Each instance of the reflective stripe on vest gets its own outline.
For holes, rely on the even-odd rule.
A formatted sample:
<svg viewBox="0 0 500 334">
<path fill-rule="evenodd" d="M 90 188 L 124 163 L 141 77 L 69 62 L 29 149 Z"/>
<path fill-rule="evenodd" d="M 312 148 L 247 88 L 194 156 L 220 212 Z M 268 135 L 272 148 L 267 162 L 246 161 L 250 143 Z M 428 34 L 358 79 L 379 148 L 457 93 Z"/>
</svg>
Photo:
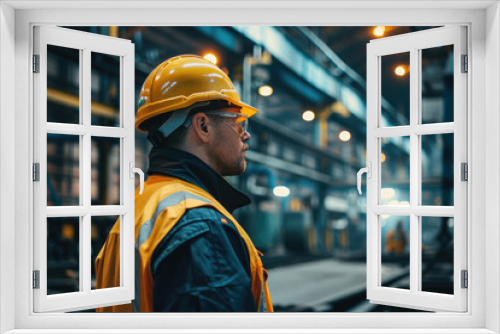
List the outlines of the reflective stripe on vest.
<svg viewBox="0 0 500 334">
<path fill-rule="evenodd" d="M 212 204 L 210 201 L 200 196 L 184 191 L 179 191 L 168 196 L 161 201 L 159 203 L 152 217 L 141 226 L 139 232 L 135 245 L 135 298 L 132 303 L 134 312 L 140 312 L 140 300 L 141 296 L 140 279 L 141 274 L 140 267 L 140 261 L 139 248 L 149 238 L 154 227 L 158 216 L 167 208 L 173 206 L 180 204 L 183 201 L 187 199 L 194 199 L 202 201 L 208 204 Z"/>
</svg>

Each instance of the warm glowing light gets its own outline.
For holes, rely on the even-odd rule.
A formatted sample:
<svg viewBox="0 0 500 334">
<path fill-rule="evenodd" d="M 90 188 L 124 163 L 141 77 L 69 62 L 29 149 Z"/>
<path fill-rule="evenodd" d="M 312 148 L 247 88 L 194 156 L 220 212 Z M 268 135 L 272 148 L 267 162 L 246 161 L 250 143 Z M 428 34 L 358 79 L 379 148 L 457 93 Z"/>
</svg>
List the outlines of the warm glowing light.
<svg viewBox="0 0 500 334">
<path fill-rule="evenodd" d="M 373 34 L 378 37 L 382 37 L 384 35 L 385 31 L 385 26 L 378 26 L 373 29 Z"/>
<path fill-rule="evenodd" d="M 346 142 L 350 140 L 351 136 L 350 132 L 348 131 L 343 131 L 339 133 L 339 138 L 341 141 Z"/>
<path fill-rule="evenodd" d="M 271 86 L 267 85 L 262 85 L 264 86 L 259 87 L 258 93 L 262 96 L 266 96 L 265 97 L 269 96 L 273 94 L 273 88 Z"/>
<path fill-rule="evenodd" d="M 217 58 L 214 54 L 210 53 L 208 53 L 204 55 L 203 58 L 213 63 L 213 64 L 217 64 L 218 59 Z"/>
<path fill-rule="evenodd" d="M 381 153 L 381 162 L 385 162 L 386 160 L 386 155 L 383 153 Z"/>
<path fill-rule="evenodd" d="M 404 76 L 406 74 L 406 70 L 404 66 L 400 65 L 396 67 L 394 72 L 395 72 L 396 75 L 400 76 Z"/>
<path fill-rule="evenodd" d="M 273 194 L 278 197 L 286 197 L 290 195 L 290 190 L 288 187 L 282 186 L 278 186 L 273 189 Z"/>
<path fill-rule="evenodd" d="M 302 117 L 304 121 L 308 121 L 309 122 L 315 119 L 315 113 L 313 111 L 309 110 L 308 110 L 303 113 Z"/>
<path fill-rule="evenodd" d="M 389 199 L 395 196 L 395 189 L 391 188 L 382 188 L 381 191 L 381 195 L 382 199 Z"/>
</svg>

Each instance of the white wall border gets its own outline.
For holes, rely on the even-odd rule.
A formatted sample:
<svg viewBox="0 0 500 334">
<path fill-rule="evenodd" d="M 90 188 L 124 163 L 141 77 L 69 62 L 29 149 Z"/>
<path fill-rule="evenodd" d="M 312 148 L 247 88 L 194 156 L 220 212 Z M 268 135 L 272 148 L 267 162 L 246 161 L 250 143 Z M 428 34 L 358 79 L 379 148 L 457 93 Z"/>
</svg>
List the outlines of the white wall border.
<svg viewBox="0 0 500 334">
<path fill-rule="evenodd" d="M 15 198 L 16 276 L 16 299 L 11 299 L 12 295 L 4 285 L 0 285 L 2 300 L 11 307 L 15 300 L 15 328 L 66 328 L 70 322 L 82 328 L 86 325 L 95 328 L 109 328 L 109 320 L 128 328 L 135 328 L 139 319 L 147 320 L 155 328 L 178 328 L 178 332 L 201 332 L 194 330 L 189 331 L 179 330 L 187 325 L 193 328 L 219 328 L 228 326 L 232 328 L 276 328 L 275 332 L 282 332 L 278 329 L 287 326 L 295 328 L 317 328 L 313 332 L 325 332 L 318 328 L 346 328 L 340 331 L 327 330 L 332 333 L 412 332 L 433 333 L 457 332 L 472 333 L 471 329 L 461 331 L 459 328 L 473 327 L 477 333 L 488 333 L 484 325 L 496 331 L 498 320 L 493 313 L 487 320 L 485 306 L 497 311 L 500 299 L 494 295 L 485 301 L 485 292 L 500 282 L 473 273 L 485 273 L 485 246 L 483 241 L 492 219 L 485 223 L 485 128 L 498 131 L 498 124 L 486 121 L 485 107 L 494 96 L 498 99 L 499 84 L 498 72 L 490 71 L 490 65 L 500 62 L 498 56 L 490 53 L 485 57 L 485 26 L 486 18 L 484 10 L 364 10 L 307 9 L 290 10 L 279 8 L 262 11 L 257 9 L 239 10 L 214 10 L 207 4 L 204 9 L 188 10 L 180 9 L 148 11 L 144 10 L 20 10 L 16 11 L 16 63 L 15 148 L 16 194 Z M 26 96 L 30 88 L 30 33 L 29 22 L 36 23 L 81 24 L 96 24 L 100 22 L 116 25 L 151 25 L 168 23 L 172 25 L 250 25 L 254 24 L 293 25 L 409 25 L 440 23 L 461 24 L 472 23 L 471 33 L 473 42 L 471 72 L 469 80 L 474 92 L 469 104 L 473 111 L 470 115 L 469 129 L 473 137 L 471 141 L 472 155 L 471 178 L 474 182 L 474 189 L 468 189 L 472 205 L 469 216 L 474 224 L 474 248 L 468 247 L 472 255 L 469 264 L 471 275 L 469 294 L 474 290 L 471 306 L 473 313 L 463 315 L 443 314 L 423 318 L 419 315 L 393 314 L 388 315 L 374 314 L 309 314 L 298 316 L 294 314 L 254 315 L 200 315 L 193 322 L 193 317 L 180 315 L 130 315 L 126 318 L 116 315 L 89 316 L 85 315 L 71 316 L 58 314 L 29 316 L 26 310 L 31 309 L 30 291 L 25 288 L 29 284 L 31 264 L 25 260 L 31 250 L 26 239 L 30 232 L 30 211 L 31 199 L 27 198 L 31 188 L 30 174 L 31 158 L 30 146 L 32 129 L 31 118 L 32 109 Z M 488 261 L 488 269 L 498 273 L 500 268 L 496 254 L 487 252 L 486 257 L 495 257 L 496 261 Z M 398 330 L 408 321 L 420 322 L 421 330 Z M 496 233 L 489 238 L 488 250 L 493 250 L 492 243 L 499 243 L 500 239 L 496 228 Z M 2 234 L 1 265 L 9 255 L 3 251 L 7 235 Z M 489 25 L 498 28 L 498 14 L 489 15 Z M 486 38 L 486 51 L 498 45 L 498 41 Z M 491 185 L 489 195 L 498 198 L 499 190 L 498 186 Z M 12 144 L 11 140 L 6 143 L 1 131 L 0 149 Z M 455 330 L 427 330 L 423 328 L 451 327 Z M 0 58 L 2 69 L 10 64 L 4 58 Z M 0 223 L 3 232 L 9 222 L 2 219 Z M 8 319 L 2 311 L 0 323 Z M 2 84 L 0 92 L 3 96 L 6 89 Z M 486 29 L 487 37 L 496 35 Z M 485 75 L 489 85 L 487 91 L 485 85 Z M 498 142 L 490 148 L 498 150 Z M 8 178 L 2 172 L 0 180 Z M 15 330 L 18 333 L 36 332 Z M 483 66 L 486 59 L 488 71 Z M 2 118 L 7 112 L 2 108 Z M 494 206 L 498 210 L 498 200 Z M 354 326 L 360 330 L 349 329 Z"/>
<path fill-rule="evenodd" d="M 486 67 L 488 75 L 486 77 L 486 104 L 485 112 L 486 128 L 485 153 L 485 174 L 488 178 L 485 185 L 486 197 L 485 205 L 486 231 L 486 254 L 494 256 L 496 263 L 486 265 L 486 285 L 487 289 L 486 300 L 486 327 L 500 333 L 500 306 L 498 302 L 500 298 L 500 272 L 499 257 L 500 251 L 499 240 L 500 230 L 499 226 L 500 218 L 500 122 L 500 96 L 499 91 L 500 75 L 500 7 L 497 3 L 488 8 L 486 20 Z"/>
<path fill-rule="evenodd" d="M 8 5 L 0 2 L 0 120 L 0 274 L 0 333 L 14 328 L 15 278 L 15 269 L 13 253 L 15 249 L 14 239 L 15 223 L 15 148 L 12 141 L 15 136 L 14 128 L 15 120 L 15 42 L 15 10 Z"/>
</svg>

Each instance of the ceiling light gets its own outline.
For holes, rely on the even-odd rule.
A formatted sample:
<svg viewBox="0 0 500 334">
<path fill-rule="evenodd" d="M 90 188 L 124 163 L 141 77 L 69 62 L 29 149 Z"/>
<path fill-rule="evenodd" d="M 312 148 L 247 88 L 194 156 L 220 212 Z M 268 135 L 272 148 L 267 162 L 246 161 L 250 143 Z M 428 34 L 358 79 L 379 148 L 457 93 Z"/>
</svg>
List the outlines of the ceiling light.
<svg viewBox="0 0 500 334">
<path fill-rule="evenodd" d="M 212 53 L 208 53 L 204 55 L 203 58 L 209 61 L 214 64 L 217 64 L 218 60 L 216 56 Z"/>
<path fill-rule="evenodd" d="M 262 85 L 264 86 L 259 87 L 258 92 L 260 95 L 265 97 L 269 96 L 273 94 L 273 88 L 271 86 L 267 85 Z"/>
<path fill-rule="evenodd" d="M 339 133 L 339 138 L 341 141 L 346 142 L 350 140 L 351 136 L 350 132 L 348 131 L 343 131 Z"/>
<path fill-rule="evenodd" d="M 404 76 L 406 74 L 406 70 L 404 66 L 402 65 L 400 65 L 396 67 L 394 72 L 395 72 L 396 75 L 400 76 Z"/>
<path fill-rule="evenodd" d="M 378 26 L 373 29 L 373 34 L 377 37 L 382 37 L 384 35 L 385 31 L 385 26 Z"/>
<path fill-rule="evenodd" d="M 288 187 L 282 186 L 278 186 L 273 189 L 273 194 L 278 197 L 288 197 L 290 194 L 290 190 Z"/>
<path fill-rule="evenodd" d="M 309 110 L 308 110 L 304 112 L 302 116 L 303 120 L 309 122 L 315 119 L 315 113 L 313 111 Z"/>
<path fill-rule="evenodd" d="M 382 199 L 389 199 L 394 197 L 396 193 L 394 188 L 382 188 L 381 191 L 381 195 Z"/>
</svg>

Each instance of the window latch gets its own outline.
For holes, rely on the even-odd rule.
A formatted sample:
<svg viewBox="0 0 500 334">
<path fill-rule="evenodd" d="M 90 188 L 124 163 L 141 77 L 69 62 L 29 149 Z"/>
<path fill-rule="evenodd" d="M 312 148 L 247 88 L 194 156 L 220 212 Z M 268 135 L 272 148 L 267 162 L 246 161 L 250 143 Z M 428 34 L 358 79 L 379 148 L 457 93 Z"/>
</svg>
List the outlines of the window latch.
<svg viewBox="0 0 500 334">
<path fill-rule="evenodd" d="M 367 162 L 367 167 L 363 168 L 360 169 L 357 173 L 357 187 L 359 194 L 362 194 L 361 187 L 361 177 L 363 173 L 367 173 L 367 178 L 369 178 L 370 179 L 372 175 L 371 170 L 371 162 Z"/>
<path fill-rule="evenodd" d="M 142 194 L 144 187 L 144 172 L 139 168 L 134 167 L 133 162 L 130 162 L 129 165 L 129 169 L 130 173 L 129 175 L 131 179 L 133 179 L 135 173 L 139 175 L 140 179 L 140 190 L 139 194 Z"/>
</svg>

